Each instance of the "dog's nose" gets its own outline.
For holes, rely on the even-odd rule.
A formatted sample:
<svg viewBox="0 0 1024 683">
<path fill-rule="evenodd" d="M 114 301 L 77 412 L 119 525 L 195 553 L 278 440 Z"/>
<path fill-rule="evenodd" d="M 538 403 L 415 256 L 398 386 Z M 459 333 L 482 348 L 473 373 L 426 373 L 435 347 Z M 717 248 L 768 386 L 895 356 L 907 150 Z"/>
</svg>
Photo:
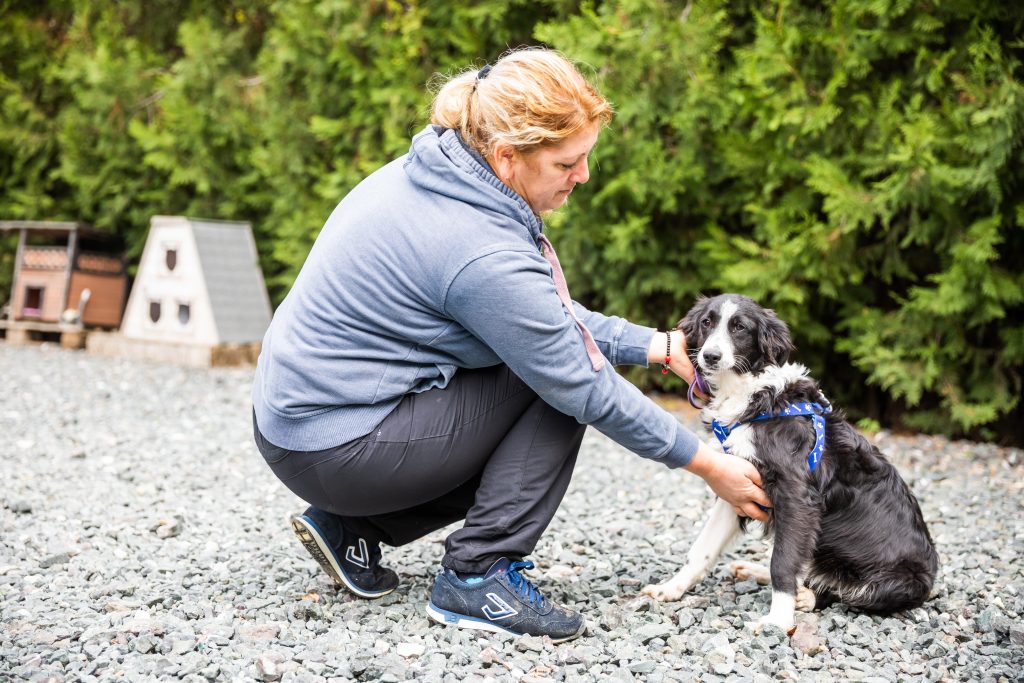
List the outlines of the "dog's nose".
<svg viewBox="0 0 1024 683">
<path fill-rule="evenodd" d="M 705 349 L 702 352 L 702 356 L 704 361 L 707 366 L 712 367 L 716 366 L 722 357 L 721 351 Z"/>
</svg>

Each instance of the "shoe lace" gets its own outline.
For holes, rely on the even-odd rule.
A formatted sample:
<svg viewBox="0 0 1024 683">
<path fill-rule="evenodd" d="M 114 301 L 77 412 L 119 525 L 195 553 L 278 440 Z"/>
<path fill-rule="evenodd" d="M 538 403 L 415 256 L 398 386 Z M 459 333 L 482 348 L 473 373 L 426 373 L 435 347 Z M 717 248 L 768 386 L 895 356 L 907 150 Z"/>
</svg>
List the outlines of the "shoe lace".
<svg viewBox="0 0 1024 683">
<path fill-rule="evenodd" d="M 516 593 L 528 602 L 532 602 L 536 608 L 541 609 L 545 606 L 546 600 L 545 596 L 525 577 L 519 571 L 525 569 L 533 569 L 535 565 L 532 561 L 517 561 L 510 564 L 507 573 L 509 581 Z"/>
</svg>

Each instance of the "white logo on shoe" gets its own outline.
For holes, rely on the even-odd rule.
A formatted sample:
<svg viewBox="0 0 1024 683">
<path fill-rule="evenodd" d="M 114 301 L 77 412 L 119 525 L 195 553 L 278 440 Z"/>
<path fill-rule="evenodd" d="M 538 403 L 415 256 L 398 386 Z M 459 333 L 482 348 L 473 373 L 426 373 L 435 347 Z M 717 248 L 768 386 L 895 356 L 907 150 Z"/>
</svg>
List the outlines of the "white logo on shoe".
<svg viewBox="0 0 1024 683">
<path fill-rule="evenodd" d="M 519 613 L 500 597 L 493 592 L 486 594 L 487 599 L 498 609 L 494 609 L 490 604 L 484 606 L 482 610 L 486 617 L 493 621 L 504 619 Z"/>
<path fill-rule="evenodd" d="M 364 539 L 360 538 L 358 541 L 359 549 L 359 555 L 356 555 L 355 550 L 356 550 L 355 546 L 348 546 L 346 554 L 346 560 L 364 569 L 369 569 L 369 555 L 367 545 Z"/>
</svg>

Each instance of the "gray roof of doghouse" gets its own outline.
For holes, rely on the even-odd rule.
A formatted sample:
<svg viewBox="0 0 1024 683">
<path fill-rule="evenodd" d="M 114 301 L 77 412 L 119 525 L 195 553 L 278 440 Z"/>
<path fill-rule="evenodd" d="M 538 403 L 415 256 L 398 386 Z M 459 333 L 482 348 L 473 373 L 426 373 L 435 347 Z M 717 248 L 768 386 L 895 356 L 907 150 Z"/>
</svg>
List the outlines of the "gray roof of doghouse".
<svg viewBox="0 0 1024 683">
<path fill-rule="evenodd" d="M 260 341 L 270 323 L 271 315 L 270 302 L 259 265 L 256 247 L 249 223 L 194 219 L 188 218 L 193 233 L 219 339 L 224 343 Z"/>
</svg>

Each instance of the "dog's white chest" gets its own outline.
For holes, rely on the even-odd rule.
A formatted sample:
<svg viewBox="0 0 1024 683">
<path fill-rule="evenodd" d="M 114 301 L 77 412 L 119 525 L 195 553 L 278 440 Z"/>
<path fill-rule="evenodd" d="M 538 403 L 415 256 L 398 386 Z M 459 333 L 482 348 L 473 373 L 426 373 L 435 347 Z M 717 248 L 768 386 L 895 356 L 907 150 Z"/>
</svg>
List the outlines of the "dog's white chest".
<svg viewBox="0 0 1024 683">
<path fill-rule="evenodd" d="M 729 453 L 745 459 L 751 462 L 757 462 L 756 451 L 753 439 L 754 433 L 752 426 L 748 424 L 744 424 L 739 426 L 732 430 L 723 445 L 727 449 Z"/>
</svg>

